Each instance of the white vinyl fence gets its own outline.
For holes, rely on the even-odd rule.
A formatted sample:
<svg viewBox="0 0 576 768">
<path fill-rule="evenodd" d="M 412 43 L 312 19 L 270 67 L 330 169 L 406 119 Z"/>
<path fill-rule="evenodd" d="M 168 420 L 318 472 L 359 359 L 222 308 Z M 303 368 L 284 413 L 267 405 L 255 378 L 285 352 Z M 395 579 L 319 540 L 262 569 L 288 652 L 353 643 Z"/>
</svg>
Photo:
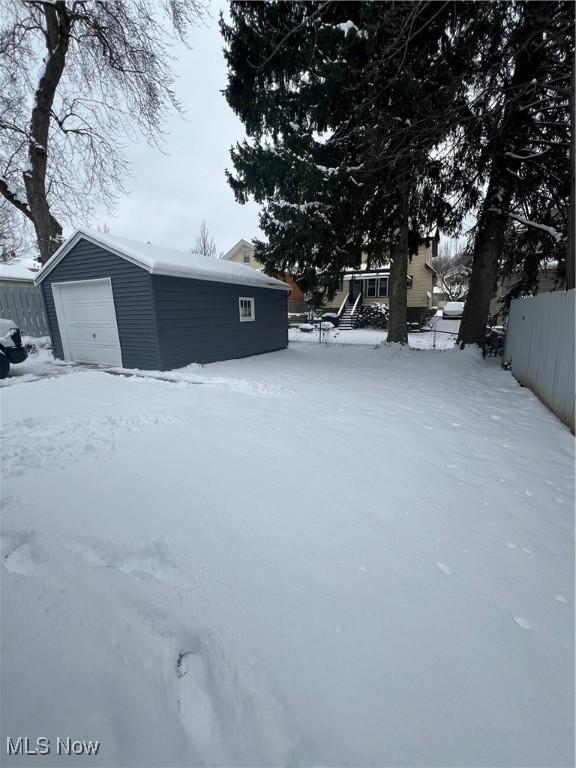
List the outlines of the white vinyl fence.
<svg viewBox="0 0 576 768">
<path fill-rule="evenodd" d="M 31 282 L 17 281 L 0 281 L 0 317 L 14 321 L 25 335 L 37 337 L 45 336 L 49 334 L 47 322 L 45 316 L 41 290 Z"/>
<path fill-rule="evenodd" d="M 513 375 L 522 384 L 529 388 L 564 422 L 575 432 L 575 307 L 576 293 L 573 289 L 569 291 L 548 292 L 529 298 L 516 299 L 511 303 L 504 355 L 504 361 L 510 364 Z"/>
</svg>

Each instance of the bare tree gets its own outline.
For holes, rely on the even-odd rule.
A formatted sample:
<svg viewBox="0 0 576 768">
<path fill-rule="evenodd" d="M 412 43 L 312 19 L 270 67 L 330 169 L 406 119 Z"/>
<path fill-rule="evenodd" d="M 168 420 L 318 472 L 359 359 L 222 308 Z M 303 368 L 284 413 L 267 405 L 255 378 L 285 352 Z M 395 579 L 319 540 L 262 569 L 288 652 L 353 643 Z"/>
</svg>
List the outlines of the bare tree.
<svg viewBox="0 0 576 768">
<path fill-rule="evenodd" d="M 7 201 L 0 197 L 0 263 L 7 263 L 17 260 L 23 256 L 30 250 L 27 241 L 27 231 L 18 226 L 18 212 Z"/>
<path fill-rule="evenodd" d="M 61 243 L 62 222 L 88 217 L 96 201 L 112 206 L 129 169 L 123 151 L 139 130 L 150 142 L 160 141 L 163 121 L 170 109 L 181 110 L 173 88 L 174 78 L 170 64 L 170 48 L 174 37 L 184 41 L 190 25 L 203 16 L 205 0 L 106 0 L 0 0 L 0 195 L 33 224 L 43 263 Z"/>
<path fill-rule="evenodd" d="M 461 247 L 459 242 L 455 240 L 450 240 L 442 243 L 439 248 L 439 252 L 433 263 L 439 282 L 439 286 L 451 301 L 463 301 L 466 297 L 468 292 L 471 270 L 471 256 L 468 251 Z"/>
<path fill-rule="evenodd" d="M 194 246 L 191 250 L 192 253 L 211 258 L 217 258 L 217 250 L 215 242 L 209 231 L 206 222 L 202 220 L 200 231 Z"/>
</svg>

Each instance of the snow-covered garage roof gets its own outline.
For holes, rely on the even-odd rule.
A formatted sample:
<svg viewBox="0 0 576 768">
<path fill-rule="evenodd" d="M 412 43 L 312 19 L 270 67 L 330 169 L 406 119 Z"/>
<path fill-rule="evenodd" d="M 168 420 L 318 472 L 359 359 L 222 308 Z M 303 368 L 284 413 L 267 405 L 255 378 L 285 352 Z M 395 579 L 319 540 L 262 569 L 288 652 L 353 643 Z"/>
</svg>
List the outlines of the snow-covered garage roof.
<svg viewBox="0 0 576 768">
<path fill-rule="evenodd" d="M 86 240 L 102 247 L 154 274 L 279 289 L 290 291 L 290 286 L 283 282 L 244 265 L 220 259 L 206 257 L 191 253 L 167 248 L 88 230 L 83 228 L 78 228 L 49 259 L 37 275 L 34 283 L 39 284 L 80 240 Z"/>
</svg>

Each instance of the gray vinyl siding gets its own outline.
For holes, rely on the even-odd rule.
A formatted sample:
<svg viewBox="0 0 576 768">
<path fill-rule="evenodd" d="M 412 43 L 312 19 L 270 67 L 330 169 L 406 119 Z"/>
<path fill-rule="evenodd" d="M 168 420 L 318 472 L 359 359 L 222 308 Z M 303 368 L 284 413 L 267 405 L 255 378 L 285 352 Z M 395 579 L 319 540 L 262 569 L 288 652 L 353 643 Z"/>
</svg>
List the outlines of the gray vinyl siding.
<svg viewBox="0 0 576 768">
<path fill-rule="evenodd" d="M 41 284 L 55 357 L 63 358 L 62 344 L 58 326 L 51 285 L 59 282 L 76 281 L 111 277 L 123 365 L 128 368 L 159 369 L 160 365 L 151 278 L 150 274 L 145 270 L 95 244 L 81 239 L 47 276 Z"/>
<path fill-rule="evenodd" d="M 287 291 L 276 289 L 258 288 L 233 284 L 153 275 L 152 280 L 157 317 L 157 323 L 162 369 L 169 369 L 183 366 L 192 362 L 205 363 L 263 353 L 285 348 L 288 344 Z M 239 301 L 240 296 L 255 298 L 255 322 L 239 322 Z"/>
</svg>

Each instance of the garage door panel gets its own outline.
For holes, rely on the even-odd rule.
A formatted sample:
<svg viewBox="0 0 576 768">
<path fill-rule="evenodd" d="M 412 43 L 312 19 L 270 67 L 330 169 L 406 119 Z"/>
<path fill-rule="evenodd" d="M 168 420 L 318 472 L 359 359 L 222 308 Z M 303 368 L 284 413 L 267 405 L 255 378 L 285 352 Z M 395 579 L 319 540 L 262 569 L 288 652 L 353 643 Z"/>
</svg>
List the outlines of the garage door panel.
<svg viewBox="0 0 576 768">
<path fill-rule="evenodd" d="M 116 324 L 116 318 L 113 305 L 111 308 L 106 302 L 100 301 L 95 301 L 84 303 L 75 302 L 70 304 L 66 298 L 64 305 L 64 316 L 67 321 L 74 322 L 93 322 L 95 321 Z"/>
<path fill-rule="evenodd" d="M 98 363 L 113 365 L 122 365 L 121 351 L 111 281 L 107 278 L 75 283 L 63 283 L 53 284 L 53 289 L 58 320 L 66 358 L 77 362 Z"/>
<path fill-rule="evenodd" d="M 76 362 L 80 362 L 97 364 L 122 365 L 113 360 L 110 356 L 109 346 L 101 345 L 97 343 L 89 346 L 76 344 L 72 343 L 70 348 L 72 357 Z"/>
<path fill-rule="evenodd" d="M 90 323 L 73 323 L 68 329 L 68 336 L 70 343 L 83 344 L 85 343 L 103 345 L 114 345 L 117 339 L 117 330 L 109 324 L 98 323 L 100 324 Z"/>
</svg>

